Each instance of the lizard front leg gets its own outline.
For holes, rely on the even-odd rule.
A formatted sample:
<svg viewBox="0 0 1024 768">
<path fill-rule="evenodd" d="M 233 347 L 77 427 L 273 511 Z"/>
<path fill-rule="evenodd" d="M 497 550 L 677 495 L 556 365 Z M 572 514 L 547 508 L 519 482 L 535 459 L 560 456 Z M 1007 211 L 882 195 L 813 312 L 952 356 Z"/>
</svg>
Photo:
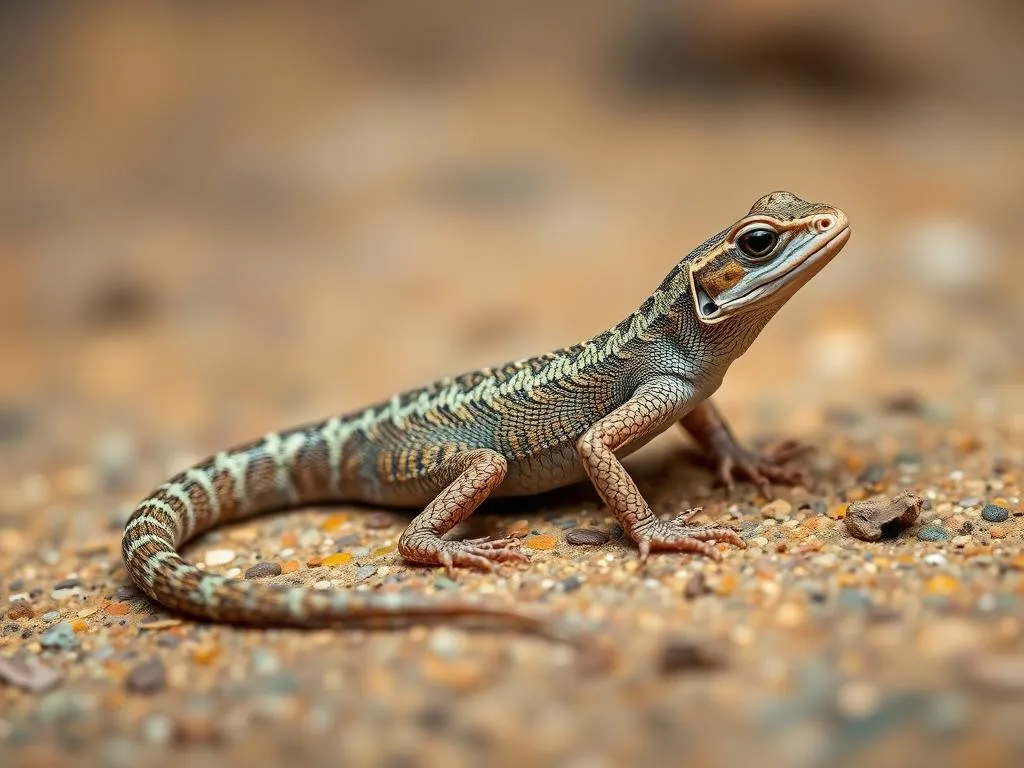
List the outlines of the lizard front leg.
<svg viewBox="0 0 1024 768">
<path fill-rule="evenodd" d="M 398 550 L 407 560 L 426 565 L 443 565 L 450 572 L 457 566 L 494 570 L 494 563 L 513 562 L 529 562 L 529 557 L 517 549 L 518 539 L 508 538 L 494 540 L 480 539 L 461 541 L 443 540 L 443 536 L 468 517 L 503 481 L 507 472 L 507 461 L 501 454 L 489 449 L 480 449 L 462 453 L 447 459 L 436 471 L 440 477 L 450 482 L 407 527 L 399 539 Z"/>
<path fill-rule="evenodd" d="M 749 449 L 737 441 L 722 414 L 709 398 L 698 405 L 681 418 L 679 423 L 710 456 L 717 464 L 718 477 L 730 495 L 735 491 L 735 478 L 742 477 L 751 480 L 768 499 L 773 497 L 771 483 L 776 482 L 790 485 L 807 482 L 806 472 L 785 465 L 812 449 L 808 446 L 792 441 L 785 442 L 766 455 Z"/>
<path fill-rule="evenodd" d="M 577 449 L 585 469 L 598 493 L 639 548 L 641 561 L 646 561 L 650 552 L 659 550 L 696 552 L 717 560 L 721 557 L 710 541 L 723 541 L 741 547 L 746 545 L 733 529 L 713 526 L 701 527 L 686 524 L 697 510 L 688 510 L 671 522 L 666 522 L 656 517 L 614 452 L 656 430 L 684 407 L 692 391 L 682 380 L 668 376 L 655 379 L 641 386 L 628 401 L 593 425 L 578 441 Z"/>
</svg>

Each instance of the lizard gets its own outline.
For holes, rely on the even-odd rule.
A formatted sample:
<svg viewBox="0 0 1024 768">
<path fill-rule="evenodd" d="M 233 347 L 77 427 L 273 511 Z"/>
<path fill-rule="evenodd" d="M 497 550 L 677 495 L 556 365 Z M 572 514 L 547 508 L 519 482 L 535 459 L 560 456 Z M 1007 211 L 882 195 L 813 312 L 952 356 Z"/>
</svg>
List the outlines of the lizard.
<svg viewBox="0 0 1024 768">
<path fill-rule="evenodd" d="M 147 596 L 168 608 L 203 619 L 255 626 L 399 626 L 458 619 L 559 637 L 551 620 L 505 607 L 412 594 L 313 588 L 232 578 L 199 569 L 179 556 L 178 547 L 216 525 L 270 511 L 333 502 L 421 508 L 399 537 L 397 548 L 404 560 L 419 565 L 492 570 L 501 564 L 529 562 L 516 538 L 455 540 L 444 537 L 489 498 L 536 494 L 587 479 L 638 548 L 642 562 L 654 551 L 688 552 L 720 560 L 719 543 L 743 547 L 743 539 L 730 527 L 690 523 L 697 510 L 687 510 L 670 522 L 659 518 L 649 507 L 620 459 L 678 423 L 717 461 L 719 477 L 731 492 L 736 478 L 752 479 L 768 496 L 771 482 L 793 483 L 797 476 L 787 468 L 791 445 L 771 454 L 756 453 L 739 443 L 711 398 L 732 362 L 744 353 L 775 313 L 840 251 L 850 236 L 849 220 L 841 210 L 779 191 L 758 198 L 747 214 L 684 256 L 636 311 L 611 328 L 583 342 L 545 354 L 438 380 L 358 411 L 281 432 L 218 453 L 171 478 L 140 502 L 126 522 L 121 551 L 128 575 Z"/>
</svg>

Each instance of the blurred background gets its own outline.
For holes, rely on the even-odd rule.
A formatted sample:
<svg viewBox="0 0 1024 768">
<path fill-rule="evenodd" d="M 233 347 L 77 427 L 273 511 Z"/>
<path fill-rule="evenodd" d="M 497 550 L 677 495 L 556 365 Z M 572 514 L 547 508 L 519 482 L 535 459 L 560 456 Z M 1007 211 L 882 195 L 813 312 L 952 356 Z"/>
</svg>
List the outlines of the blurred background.
<svg viewBox="0 0 1024 768">
<path fill-rule="evenodd" d="M 160 457 L 170 469 L 207 451 L 287 424 L 355 407 L 427 379 L 564 345 L 600 331 L 634 309 L 681 255 L 744 213 L 755 198 L 776 188 L 837 205 L 851 217 L 854 235 L 843 254 L 782 312 L 731 375 L 721 395 L 732 414 L 760 413 L 763 425 L 806 432 L 836 402 L 861 402 L 908 388 L 972 407 L 1020 396 L 1024 327 L 1022 284 L 1024 5 L 1012 0 L 933 0 L 921 3 L 720 0 L 716 2 L 493 3 L 429 0 L 339 4 L 267 3 L 4 3 L 0 8 L 0 446 L 7 479 L 91 460 L 115 470 L 137 456 Z M 134 493 L 164 474 L 161 468 L 127 481 Z"/>
</svg>

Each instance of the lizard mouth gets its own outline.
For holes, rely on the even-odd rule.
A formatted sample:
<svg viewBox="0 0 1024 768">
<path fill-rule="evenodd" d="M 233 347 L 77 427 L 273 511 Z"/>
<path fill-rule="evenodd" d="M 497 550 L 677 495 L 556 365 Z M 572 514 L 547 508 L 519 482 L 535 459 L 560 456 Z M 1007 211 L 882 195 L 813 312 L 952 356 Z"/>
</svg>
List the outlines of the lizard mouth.
<svg viewBox="0 0 1024 768">
<path fill-rule="evenodd" d="M 757 303 L 768 296 L 779 294 L 791 288 L 795 290 L 809 280 L 834 257 L 848 240 L 850 235 L 850 226 L 846 225 L 836 230 L 830 238 L 805 254 L 796 254 L 792 266 L 770 280 L 755 287 L 743 294 L 720 304 L 713 300 L 700 285 L 694 282 L 695 296 L 699 314 L 704 322 L 713 323 L 720 321 L 749 305 Z"/>
</svg>

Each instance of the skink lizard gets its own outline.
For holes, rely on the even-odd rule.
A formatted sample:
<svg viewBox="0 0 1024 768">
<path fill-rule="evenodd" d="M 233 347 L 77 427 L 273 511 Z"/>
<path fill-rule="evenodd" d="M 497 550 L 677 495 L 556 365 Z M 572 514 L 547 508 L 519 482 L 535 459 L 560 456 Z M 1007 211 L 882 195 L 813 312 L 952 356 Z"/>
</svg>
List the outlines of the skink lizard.
<svg viewBox="0 0 1024 768">
<path fill-rule="evenodd" d="M 845 213 L 829 205 L 807 202 L 785 191 L 758 198 L 746 216 L 713 236 L 678 262 L 641 306 L 614 327 L 579 344 L 539 356 L 436 381 L 354 413 L 281 432 L 217 454 L 170 479 L 139 504 L 127 522 L 121 548 L 128 574 L 144 593 L 161 604 L 198 617 L 259 626 L 402 625 L 460 617 L 545 634 L 551 628 L 545 619 L 498 606 L 398 594 L 315 589 L 235 579 L 202 571 L 179 556 L 176 548 L 215 525 L 276 509 L 339 501 L 422 508 L 401 535 L 397 549 L 407 561 L 424 565 L 492 569 L 498 564 L 528 562 L 515 539 L 449 541 L 443 537 L 489 497 L 535 494 L 589 478 L 605 504 L 638 546 L 641 559 L 658 550 L 691 552 L 719 559 L 716 541 L 743 547 L 743 541 L 732 528 L 690 525 L 691 510 L 668 522 L 654 515 L 619 459 L 678 422 L 717 460 L 720 476 L 731 490 L 734 475 L 751 479 L 767 491 L 769 482 L 793 482 L 794 474 L 784 468 L 787 455 L 761 455 L 739 445 L 711 399 L 731 363 L 740 356 L 784 303 L 841 250 L 851 234 Z"/>
</svg>

